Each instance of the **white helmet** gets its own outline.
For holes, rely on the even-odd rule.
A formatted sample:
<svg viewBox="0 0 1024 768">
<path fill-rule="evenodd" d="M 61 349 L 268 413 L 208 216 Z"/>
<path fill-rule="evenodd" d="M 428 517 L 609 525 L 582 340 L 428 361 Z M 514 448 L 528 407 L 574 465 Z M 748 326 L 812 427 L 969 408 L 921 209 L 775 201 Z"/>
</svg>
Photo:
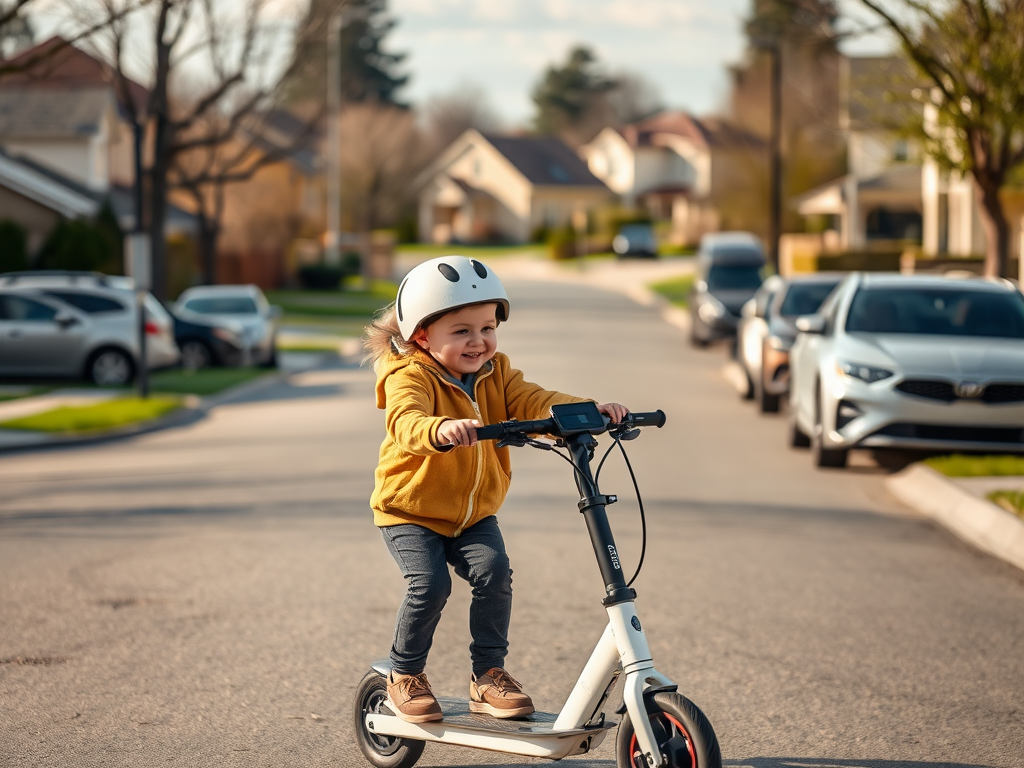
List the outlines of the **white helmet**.
<svg viewBox="0 0 1024 768">
<path fill-rule="evenodd" d="M 400 284 L 395 302 L 399 329 L 403 340 L 409 341 L 418 326 L 425 320 L 435 315 L 470 305 L 489 302 L 498 303 L 497 320 L 506 321 L 509 315 L 509 304 L 504 287 L 499 278 L 479 261 L 462 256 L 443 256 L 421 263 L 409 272 Z"/>
</svg>

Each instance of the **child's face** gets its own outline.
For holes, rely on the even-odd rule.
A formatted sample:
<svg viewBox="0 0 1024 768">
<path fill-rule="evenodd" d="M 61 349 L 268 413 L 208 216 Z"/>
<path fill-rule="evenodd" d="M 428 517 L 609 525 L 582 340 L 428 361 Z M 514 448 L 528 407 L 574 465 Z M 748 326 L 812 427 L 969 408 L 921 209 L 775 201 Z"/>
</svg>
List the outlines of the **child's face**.
<svg viewBox="0 0 1024 768">
<path fill-rule="evenodd" d="M 417 329 L 412 338 L 450 373 L 458 378 L 467 373 L 475 373 L 494 356 L 496 350 L 497 304 L 479 304 L 447 313 L 424 329 Z"/>
</svg>

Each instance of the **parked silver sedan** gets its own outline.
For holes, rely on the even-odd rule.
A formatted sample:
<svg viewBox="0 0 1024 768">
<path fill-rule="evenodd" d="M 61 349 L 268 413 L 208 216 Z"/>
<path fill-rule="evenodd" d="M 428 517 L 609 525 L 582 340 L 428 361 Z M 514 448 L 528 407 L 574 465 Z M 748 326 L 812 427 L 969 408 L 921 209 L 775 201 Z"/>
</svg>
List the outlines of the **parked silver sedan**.
<svg viewBox="0 0 1024 768">
<path fill-rule="evenodd" d="M 1015 285 L 1005 280 L 856 273 L 847 277 L 816 314 L 796 320 L 801 332 L 791 350 L 790 443 L 797 447 L 811 446 L 817 466 L 843 467 L 850 448 L 906 448 L 943 451 L 950 450 L 1024 452 L 1024 298 Z"/>
<path fill-rule="evenodd" d="M 24 273 L 0 275 L 0 376 L 33 377 L 84 377 L 101 386 L 122 386 L 133 380 L 138 364 L 138 317 L 133 290 L 102 275 L 55 272 L 51 274 Z M 172 319 L 154 297 L 146 295 L 147 360 L 149 369 L 166 367 L 178 363 L 179 351 L 174 341 Z"/>
<path fill-rule="evenodd" d="M 745 397 L 754 399 L 761 413 L 773 413 L 779 410 L 780 399 L 787 394 L 789 386 L 789 353 L 797 334 L 795 323 L 797 317 L 814 313 L 843 277 L 841 273 L 810 273 L 783 278 L 776 275 L 767 278 L 755 295 L 741 310 L 741 319 L 737 329 L 737 359 L 746 376 L 747 389 Z"/>
<path fill-rule="evenodd" d="M 175 313 L 185 317 L 197 315 L 237 324 L 241 329 L 245 355 L 248 364 L 276 366 L 276 344 L 280 315 L 280 309 L 269 304 L 261 290 L 256 285 L 218 285 L 191 288 L 182 293 L 174 307 Z"/>
</svg>

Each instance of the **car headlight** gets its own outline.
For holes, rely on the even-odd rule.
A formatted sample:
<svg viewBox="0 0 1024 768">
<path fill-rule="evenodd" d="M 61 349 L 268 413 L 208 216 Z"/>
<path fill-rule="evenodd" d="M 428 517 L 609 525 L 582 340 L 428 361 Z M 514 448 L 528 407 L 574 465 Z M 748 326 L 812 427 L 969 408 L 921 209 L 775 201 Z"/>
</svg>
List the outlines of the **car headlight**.
<svg viewBox="0 0 1024 768">
<path fill-rule="evenodd" d="M 230 330 L 223 328 L 213 328 L 212 333 L 215 337 L 236 346 L 241 346 L 242 342 L 238 335 Z"/>
<path fill-rule="evenodd" d="M 698 309 L 698 314 L 701 320 L 707 323 L 712 323 L 725 315 L 726 311 L 724 305 L 712 296 L 708 295 Z"/>
<path fill-rule="evenodd" d="M 793 346 L 795 339 L 791 337 L 786 336 L 768 335 L 768 343 L 771 348 L 778 351 L 788 351 Z"/>
<path fill-rule="evenodd" d="M 837 361 L 836 365 L 837 371 L 840 374 L 861 380 L 869 384 L 886 379 L 894 375 L 893 371 L 878 367 L 844 361 Z"/>
</svg>

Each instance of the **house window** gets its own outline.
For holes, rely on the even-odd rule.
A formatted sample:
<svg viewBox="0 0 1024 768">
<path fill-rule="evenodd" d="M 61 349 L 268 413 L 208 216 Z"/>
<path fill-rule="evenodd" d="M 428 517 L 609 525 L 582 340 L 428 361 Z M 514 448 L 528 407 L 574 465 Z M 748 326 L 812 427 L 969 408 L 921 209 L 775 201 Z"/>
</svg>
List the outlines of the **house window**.
<svg viewBox="0 0 1024 768">
<path fill-rule="evenodd" d="M 893 160 L 897 162 L 906 162 L 909 158 L 909 147 L 906 139 L 896 139 L 893 150 Z"/>
</svg>

